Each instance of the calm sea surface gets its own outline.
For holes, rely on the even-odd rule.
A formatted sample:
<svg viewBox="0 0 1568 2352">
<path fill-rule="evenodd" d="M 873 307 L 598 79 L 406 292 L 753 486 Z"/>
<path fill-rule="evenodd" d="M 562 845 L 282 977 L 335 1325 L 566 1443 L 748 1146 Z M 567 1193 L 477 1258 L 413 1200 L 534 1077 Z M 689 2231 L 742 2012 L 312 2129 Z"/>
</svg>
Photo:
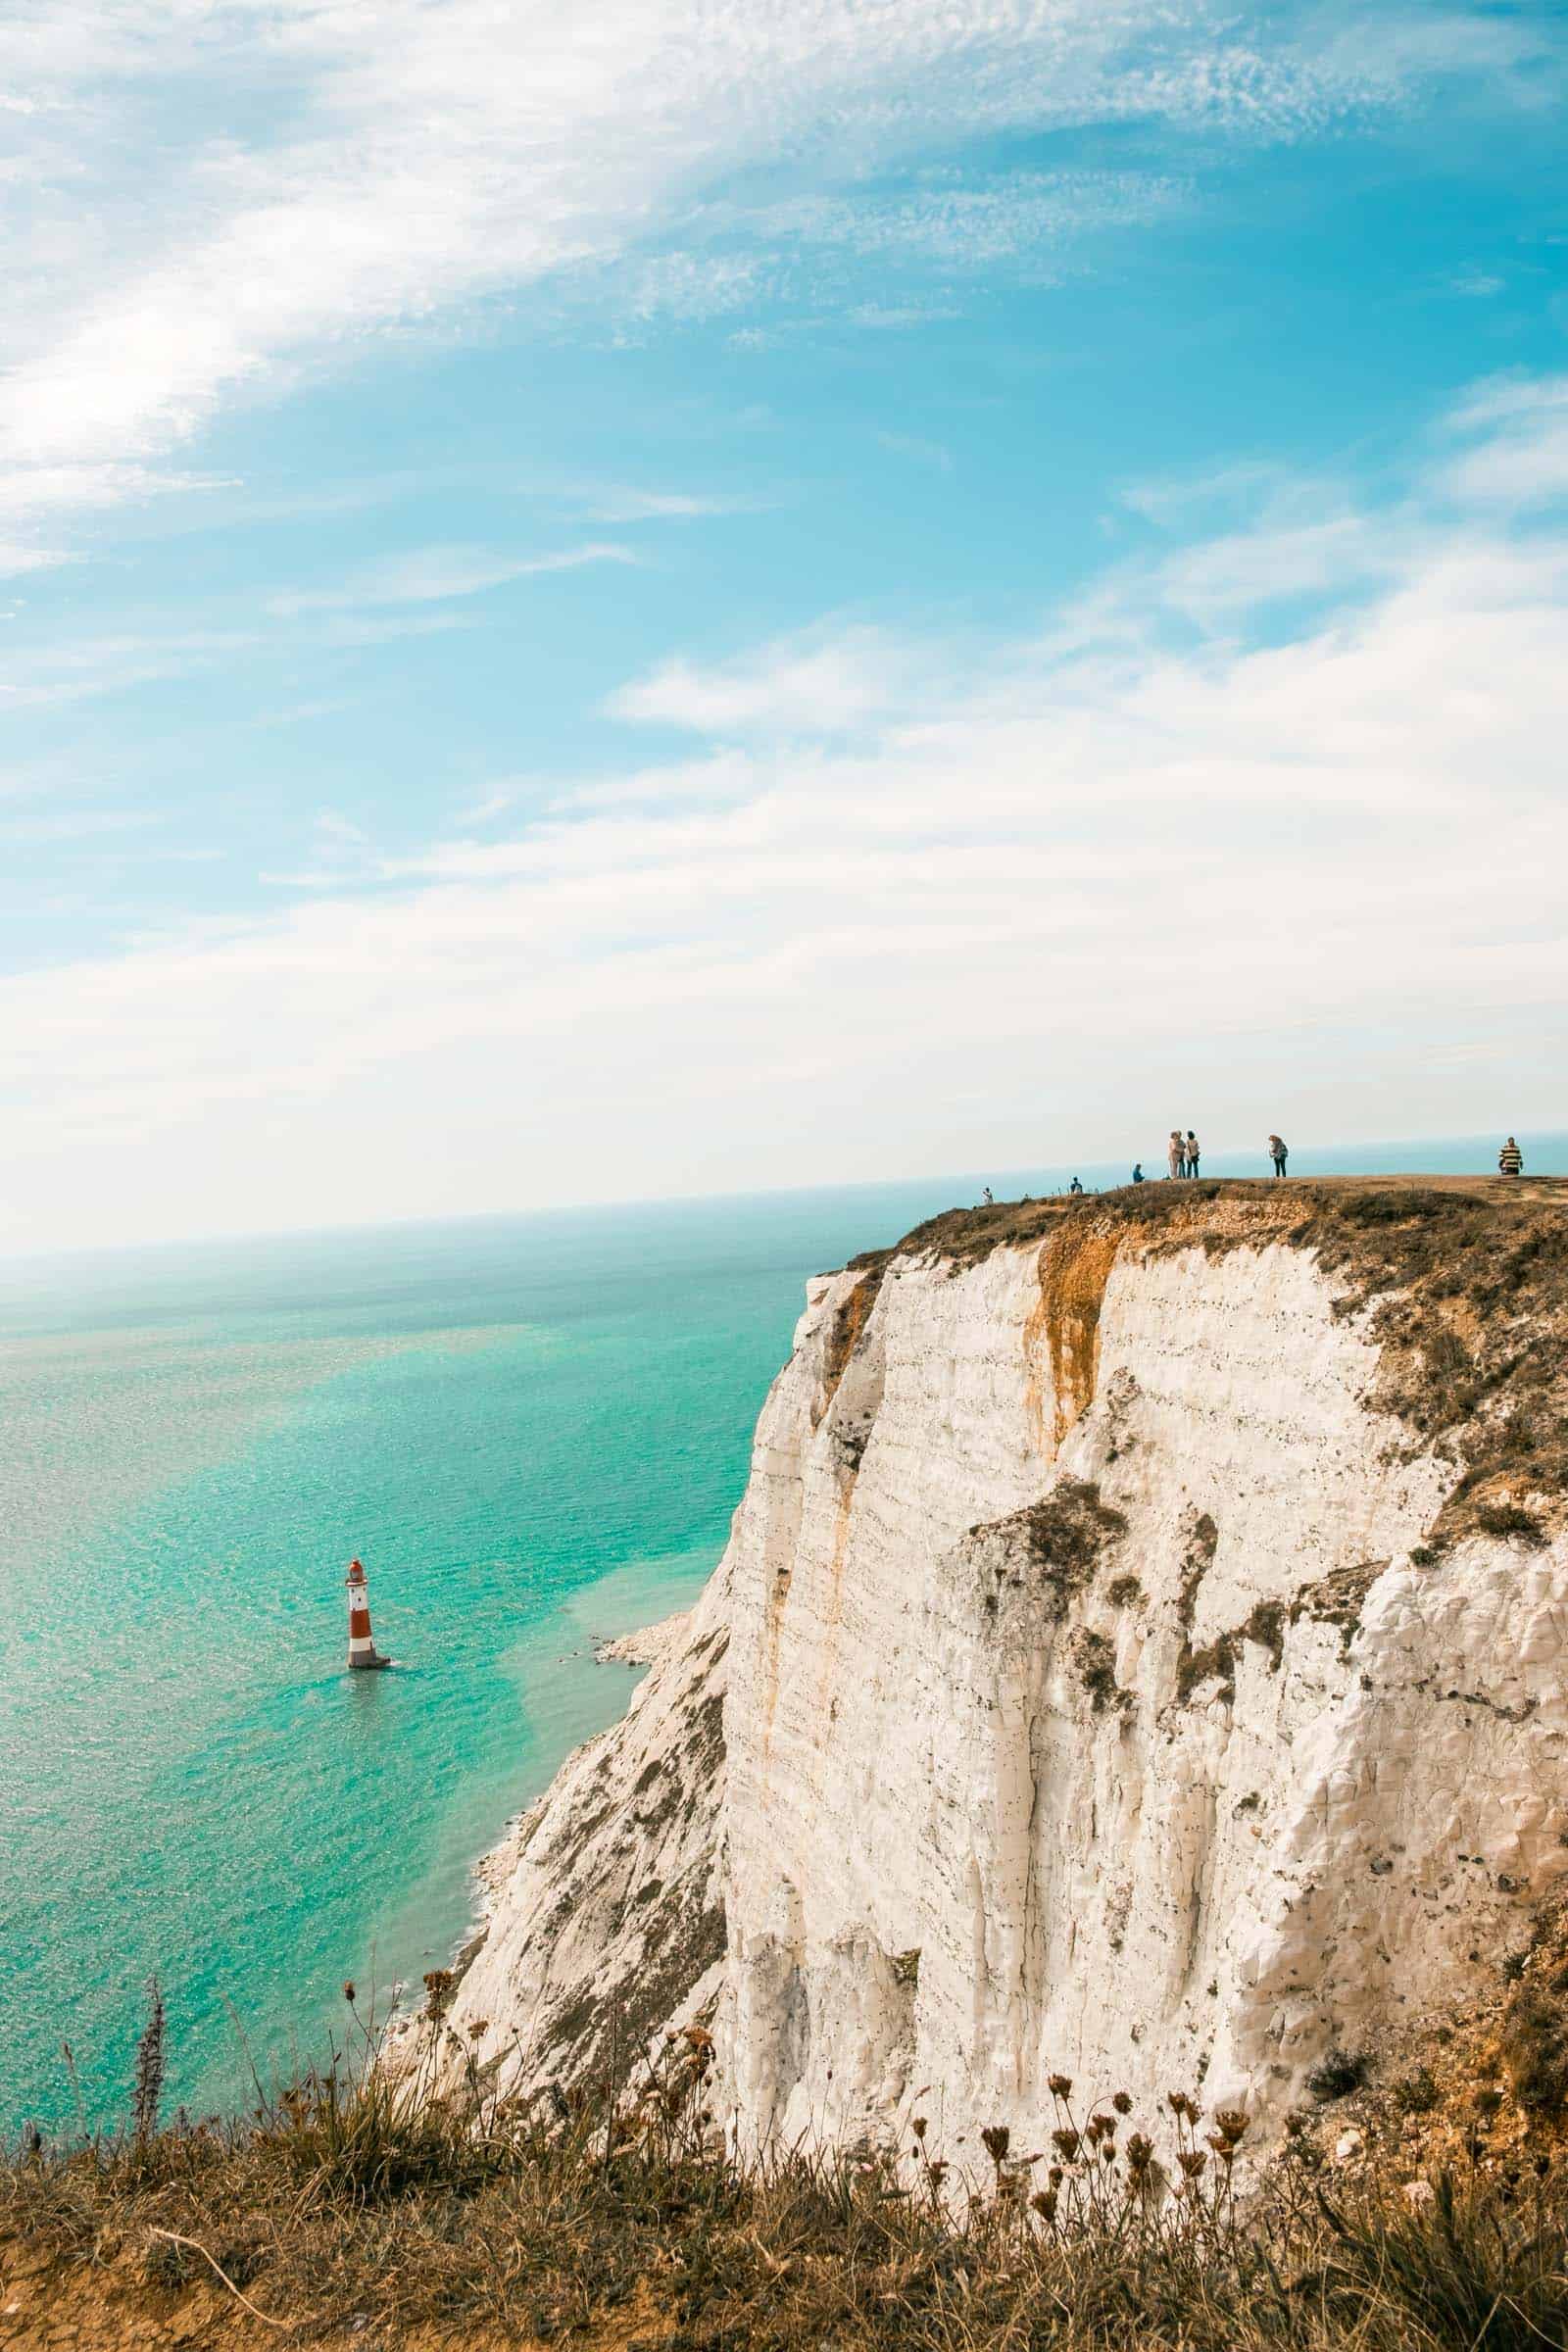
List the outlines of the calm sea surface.
<svg viewBox="0 0 1568 2352">
<path fill-rule="evenodd" d="M 444 1962 L 471 1913 L 470 1866 L 574 1744 L 619 1713 L 635 1675 L 592 1663 L 592 1642 L 688 1603 L 718 1556 L 745 1476 L 751 1427 L 800 1310 L 804 1278 L 979 1190 L 969 1179 L 0 1264 L 0 2133 L 28 2118 L 68 2125 L 80 2105 L 90 2124 L 123 2114 L 148 1974 L 161 1976 L 172 2025 L 170 2096 L 202 2111 L 243 2098 L 250 2054 L 265 2078 L 321 2050 L 347 1980 L 389 1986 Z M 1429 1143 L 1292 1157 L 1296 1172 L 1356 1167 L 1490 1168 L 1496 1143 Z M 376 1639 L 398 1670 L 368 1678 L 345 1672 L 344 1568 L 355 1551 L 368 1563 Z M 1521 1137 L 1531 1169 L 1568 1173 L 1568 1138 Z M 999 1196 L 1057 1188 L 1072 1169 L 990 1174 Z M 1126 1170 L 1082 1166 L 1085 1184 L 1119 1182 Z"/>
</svg>

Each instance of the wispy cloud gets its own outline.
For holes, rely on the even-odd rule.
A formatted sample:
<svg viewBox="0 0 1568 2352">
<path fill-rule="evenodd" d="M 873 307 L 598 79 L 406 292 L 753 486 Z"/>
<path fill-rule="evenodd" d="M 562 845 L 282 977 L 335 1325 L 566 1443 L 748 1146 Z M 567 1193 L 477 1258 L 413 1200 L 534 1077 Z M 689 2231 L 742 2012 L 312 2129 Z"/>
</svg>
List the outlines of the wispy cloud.
<svg viewBox="0 0 1568 2352">
<path fill-rule="evenodd" d="M 598 542 L 539 555 L 518 556 L 471 545 L 431 545 L 367 565 L 332 587 L 289 592 L 270 599 L 269 610 L 282 618 L 303 614 L 432 603 L 469 597 L 528 577 L 557 573 L 599 564 L 634 564 L 638 559 L 629 547 Z"/>
<path fill-rule="evenodd" d="M 834 734 L 857 726 L 893 707 L 914 668 L 914 652 L 872 629 L 860 627 L 775 642 L 733 663 L 708 668 L 676 659 L 615 692 L 607 707 L 615 717 L 708 734 Z"/>
<path fill-rule="evenodd" d="M 1504 377 L 1484 385 L 1459 409 L 1453 420 L 1455 434 L 1472 442 L 1448 466 L 1444 480 L 1450 495 L 1464 502 L 1529 507 L 1568 497 L 1568 373 L 1546 378 Z"/>
<path fill-rule="evenodd" d="M 21 577 L 29 573 L 54 568 L 71 560 L 65 550 L 0 540 L 0 577 Z"/>
<path fill-rule="evenodd" d="M 143 831 L 163 821 L 155 811 L 79 808 L 53 810 L 49 813 L 0 817 L 0 840 L 15 849 L 50 846 L 74 846 L 100 839 Z"/>
<path fill-rule="evenodd" d="M 496 12 L 487 0 L 385 0 L 377 7 L 257 11 L 245 0 L 161 12 L 83 0 L 65 28 L 32 13 L 0 29 L 0 68 L 17 99 L 31 270 L 8 254 L 7 318 L 0 329 L 0 460 L 13 479 L 69 481 L 76 508 L 129 498 L 230 399 L 272 393 L 396 322 L 461 321 L 464 307 L 499 291 L 636 265 L 609 289 L 628 315 L 713 316 L 756 290 L 757 256 L 707 250 L 706 209 L 737 173 L 812 155 L 860 179 L 971 135 L 1156 118 L 1247 138 L 1288 138 L 1449 75 L 1474 72 L 1491 12 L 1455 9 L 1418 39 L 1394 0 L 1362 17 L 1352 41 L 1327 17 L 1220 22 L 1202 0 L 904 0 L 894 9 L 828 0 L 795 14 L 764 0 L 588 0 L 580 8 Z M 1142 182 L 1056 178 L 1045 183 L 821 200 L 794 216 L 799 239 L 966 270 L 1054 246 L 1077 228 L 1141 220 L 1169 193 Z M 156 151 L 156 175 L 124 160 Z"/>
<path fill-rule="evenodd" d="M 591 495 L 588 510 L 594 519 L 613 524 L 667 520 L 680 521 L 715 518 L 760 513 L 778 502 L 758 497 L 622 488 L 608 488 Z"/>
<path fill-rule="evenodd" d="M 0 640 L 0 711 L 69 703 L 185 675 L 254 650 L 262 641 L 254 630 L 172 630 L 162 634 L 128 632 L 80 636 L 50 644 L 10 647 Z"/>
<path fill-rule="evenodd" d="M 912 258 L 948 269 L 969 270 L 1031 257 L 1049 259 L 1066 242 L 1093 230 L 1147 223 L 1182 200 L 1187 190 L 1168 176 L 1126 172 L 1063 172 L 1048 173 L 1016 172 L 989 185 L 925 185 L 906 192 L 841 197 L 806 196 L 752 217 L 757 231 L 764 237 L 844 248 L 875 259 Z"/>
</svg>

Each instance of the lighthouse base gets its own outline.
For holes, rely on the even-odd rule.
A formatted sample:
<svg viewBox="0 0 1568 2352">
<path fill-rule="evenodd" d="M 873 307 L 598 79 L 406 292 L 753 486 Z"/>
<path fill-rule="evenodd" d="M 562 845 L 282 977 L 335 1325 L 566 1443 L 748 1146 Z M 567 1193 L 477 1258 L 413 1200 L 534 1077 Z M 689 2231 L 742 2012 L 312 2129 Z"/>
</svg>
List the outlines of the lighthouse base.
<svg viewBox="0 0 1568 2352">
<path fill-rule="evenodd" d="M 348 1664 L 351 1670 L 364 1671 L 374 1671 L 388 1668 L 392 1662 L 389 1658 L 371 1650 L 368 1654 L 349 1655 Z"/>
</svg>

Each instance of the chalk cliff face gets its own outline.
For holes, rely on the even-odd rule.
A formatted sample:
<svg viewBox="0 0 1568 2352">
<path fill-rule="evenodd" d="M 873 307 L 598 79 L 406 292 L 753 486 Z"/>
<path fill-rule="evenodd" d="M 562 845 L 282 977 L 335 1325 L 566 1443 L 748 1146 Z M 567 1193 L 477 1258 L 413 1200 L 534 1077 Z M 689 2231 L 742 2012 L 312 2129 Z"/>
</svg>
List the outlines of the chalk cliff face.
<svg viewBox="0 0 1568 2352">
<path fill-rule="evenodd" d="M 606 1988 L 647 1979 L 636 2026 L 704 2003 L 717 2037 L 718 2102 L 748 2148 L 776 2137 L 883 2138 L 918 2109 L 951 2154 L 995 2121 L 1035 2139 L 1051 2126 L 1050 2075 L 1149 2101 L 1179 2085 L 1279 2116 L 1332 2047 L 1355 2048 L 1447 2000 L 1526 1935 L 1528 1903 L 1568 1866 L 1568 1542 L 1563 1535 L 1563 1300 L 1568 1298 L 1568 1199 L 1355 1188 L 1202 1188 L 941 1219 L 891 1255 L 813 1282 L 791 1359 L 766 1401 L 727 1556 L 682 1642 L 654 1667 L 625 1724 L 574 1759 L 516 1842 L 486 1945 L 459 1993 L 459 2019 L 488 2018 L 490 2055 L 523 2023 L 513 2065 L 561 2070 L 603 2042 Z"/>
<path fill-rule="evenodd" d="M 490 1911 L 482 1936 L 467 1957 L 448 2025 L 445 2052 L 452 2074 L 461 2072 L 460 2048 L 522 2097 L 613 2071 L 619 2074 L 662 2027 L 716 1993 L 725 1941 L 718 1861 L 724 1768 L 723 1707 L 729 1643 L 727 1576 L 720 1569 L 690 1615 L 654 1632 L 651 1668 L 620 1724 L 580 1747 L 480 1870 Z M 408 2059 L 418 2045 L 403 2034 L 399 2054 Z"/>
</svg>

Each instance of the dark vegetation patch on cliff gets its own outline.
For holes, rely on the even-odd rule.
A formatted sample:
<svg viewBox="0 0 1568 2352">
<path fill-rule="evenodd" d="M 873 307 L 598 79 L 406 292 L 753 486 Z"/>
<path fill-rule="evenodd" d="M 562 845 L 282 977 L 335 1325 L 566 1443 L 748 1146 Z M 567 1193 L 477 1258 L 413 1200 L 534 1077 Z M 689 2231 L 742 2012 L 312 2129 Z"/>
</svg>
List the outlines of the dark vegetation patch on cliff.
<svg viewBox="0 0 1568 2352">
<path fill-rule="evenodd" d="M 1214 1680 L 1220 1684 L 1218 1694 L 1226 1704 L 1234 1702 L 1236 1666 L 1244 1643 L 1251 1642 L 1269 1651 L 1271 1671 L 1277 1671 L 1282 1663 L 1286 1618 L 1285 1604 L 1279 1601 L 1259 1601 L 1242 1623 L 1219 1634 L 1212 1642 L 1195 1650 L 1185 1634 L 1177 1664 L 1176 1695 L 1184 1704 L 1202 1686 Z"/>
<path fill-rule="evenodd" d="M 166 2352 L 194 2343 L 370 2343 L 409 2352 L 498 2352 L 521 2344 L 653 2352 L 1522 2352 L 1568 2339 L 1568 2197 L 1545 2109 L 1497 2100 L 1516 2122 L 1510 2161 L 1496 2161 L 1498 2109 L 1469 2129 L 1451 2166 L 1431 2166 L 1412 2201 L 1410 2132 L 1436 2132 L 1442 2117 L 1362 2105 L 1370 2160 L 1348 2171 L 1329 2154 L 1346 2107 L 1320 2128 L 1303 2113 L 1244 2212 L 1231 2193 L 1252 2128 L 1241 2107 L 1208 2114 L 1179 2089 L 1147 2118 L 1120 2092 L 1092 2112 L 1060 2083 L 1057 2130 L 1042 2153 L 996 2121 L 972 2150 L 948 2149 L 919 2113 L 899 2148 L 817 2156 L 783 2148 L 750 2171 L 731 2161 L 711 2124 L 710 2034 L 696 2026 L 667 2039 L 651 2074 L 620 2101 L 587 2089 L 518 2104 L 470 2068 L 461 2092 L 446 2097 L 346 2067 L 310 2079 L 242 2124 L 204 2123 L 51 2148 L 26 2142 L 0 2155 L 0 2279 L 8 2340 L 23 2352 Z M 977 2194 L 953 2201 L 942 2190 L 955 2156 L 978 2170 Z"/>
<path fill-rule="evenodd" d="M 1193 1514 L 1178 1576 L 1176 1614 L 1182 1637 L 1176 1667 L 1176 1697 L 1183 1704 L 1207 1683 L 1218 1682 L 1220 1698 L 1229 1705 L 1235 1698 L 1235 1669 L 1242 1645 L 1249 1642 L 1267 1649 L 1273 1672 L 1282 1664 L 1287 1615 L 1286 1604 L 1279 1600 L 1259 1600 L 1243 1622 L 1222 1632 L 1207 1643 L 1195 1647 L 1191 1638 L 1200 1585 L 1215 1561 L 1219 1530 L 1209 1513 Z"/>
<path fill-rule="evenodd" d="M 1089 1697 L 1092 1710 L 1097 1715 L 1110 1708 L 1125 1716 L 1135 1710 L 1136 1698 L 1132 1691 L 1118 1684 L 1115 1677 L 1115 1647 L 1109 1637 L 1096 1629 L 1081 1627 L 1073 1640 L 1073 1663 L 1080 1683 Z"/>
<path fill-rule="evenodd" d="M 1212 1565 L 1217 1548 L 1218 1529 L 1211 1515 L 1205 1512 L 1195 1514 L 1191 1519 L 1178 1579 L 1177 1618 L 1185 1631 L 1193 1625 L 1199 1588 Z"/>
<path fill-rule="evenodd" d="M 967 1532 L 970 1544 L 984 1544 L 997 1562 L 1015 1561 L 1045 1589 L 1053 1617 L 1057 1621 L 1064 1617 L 1073 1598 L 1092 1582 L 1105 1549 L 1126 1532 L 1126 1515 L 1102 1501 L 1098 1484 L 1064 1477 L 1043 1499 L 998 1520 L 974 1526 Z"/>
<path fill-rule="evenodd" d="M 1327 1577 L 1298 1591 L 1290 1607 L 1290 1622 L 1294 1624 L 1305 1618 L 1339 1627 L 1342 1650 L 1348 1650 L 1360 1622 L 1362 1605 L 1374 1582 L 1390 1565 L 1388 1558 L 1349 1564 L 1330 1573 Z"/>
</svg>

